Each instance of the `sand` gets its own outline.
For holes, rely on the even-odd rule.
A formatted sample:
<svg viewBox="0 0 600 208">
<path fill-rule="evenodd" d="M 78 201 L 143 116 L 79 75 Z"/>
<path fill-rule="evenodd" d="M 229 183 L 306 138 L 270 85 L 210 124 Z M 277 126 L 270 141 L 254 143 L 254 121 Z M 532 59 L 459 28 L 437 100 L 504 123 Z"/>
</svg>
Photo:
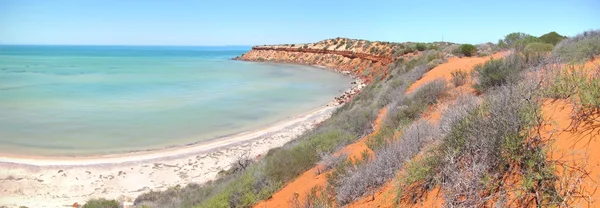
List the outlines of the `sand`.
<svg viewBox="0 0 600 208">
<path fill-rule="evenodd" d="M 339 105 L 329 104 L 313 111 L 275 124 L 265 128 L 190 146 L 153 151 L 91 157 L 60 158 L 38 157 L 24 157 L 4 155 L 0 155 L 0 206 L 16 207 L 20 206 L 37 207 L 59 207 L 70 206 L 76 202 L 81 204 L 90 199 L 100 197 L 132 202 L 139 194 L 152 190 L 162 190 L 178 185 L 184 186 L 190 183 L 202 183 L 215 179 L 220 171 L 225 170 L 241 155 L 246 154 L 253 158 L 265 153 L 270 149 L 281 146 L 328 118 Z"/>
</svg>

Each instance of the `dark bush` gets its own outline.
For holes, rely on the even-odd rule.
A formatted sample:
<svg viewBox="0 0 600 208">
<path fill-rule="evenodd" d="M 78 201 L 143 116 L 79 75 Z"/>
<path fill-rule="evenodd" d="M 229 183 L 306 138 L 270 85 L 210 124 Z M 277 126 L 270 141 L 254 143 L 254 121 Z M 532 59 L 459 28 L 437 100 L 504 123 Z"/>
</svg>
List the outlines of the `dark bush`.
<svg viewBox="0 0 600 208">
<path fill-rule="evenodd" d="M 554 32 L 550 32 L 539 37 L 539 40 L 543 42 L 543 43 L 552 44 L 553 46 L 565 39 L 568 37 L 564 36 L 563 36 L 553 31 Z"/>
<path fill-rule="evenodd" d="M 425 51 L 427 49 L 427 45 L 423 43 L 417 43 L 416 45 L 416 49 L 419 51 Z"/>
<path fill-rule="evenodd" d="M 468 44 L 461 44 L 459 48 L 460 53 L 461 53 L 466 56 L 469 57 L 475 54 L 476 52 L 476 47 L 474 45 Z"/>
<path fill-rule="evenodd" d="M 83 208 L 120 208 L 120 204 L 119 202 L 115 200 L 99 199 L 94 199 L 87 201 L 85 205 L 83 205 Z"/>
<path fill-rule="evenodd" d="M 474 74 L 477 79 L 474 88 L 481 92 L 482 92 L 492 87 L 499 86 L 503 85 L 509 82 L 513 82 L 517 80 L 520 76 L 520 72 L 525 69 L 526 65 L 524 58 L 518 54 L 512 54 L 507 57 L 500 59 L 493 59 L 486 62 L 482 65 L 477 65 L 474 70 Z"/>
</svg>

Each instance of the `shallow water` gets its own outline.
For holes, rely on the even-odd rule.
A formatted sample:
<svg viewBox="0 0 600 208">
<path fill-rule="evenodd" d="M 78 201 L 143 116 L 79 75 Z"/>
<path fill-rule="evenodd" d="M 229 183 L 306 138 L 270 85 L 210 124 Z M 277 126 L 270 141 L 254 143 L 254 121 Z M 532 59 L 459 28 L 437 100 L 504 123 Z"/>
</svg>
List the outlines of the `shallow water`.
<svg viewBox="0 0 600 208">
<path fill-rule="evenodd" d="M 333 72 L 306 66 L 266 64 L 227 60 L 243 53 L 248 49 L 216 47 L 177 47 L 73 46 L 0 46 L 0 152 L 14 154 L 61 156 L 74 155 L 90 155 L 125 152 L 183 145 L 212 139 L 261 127 L 303 113 L 327 103 L 350 86 L 350 79 Z"/>
</svg>

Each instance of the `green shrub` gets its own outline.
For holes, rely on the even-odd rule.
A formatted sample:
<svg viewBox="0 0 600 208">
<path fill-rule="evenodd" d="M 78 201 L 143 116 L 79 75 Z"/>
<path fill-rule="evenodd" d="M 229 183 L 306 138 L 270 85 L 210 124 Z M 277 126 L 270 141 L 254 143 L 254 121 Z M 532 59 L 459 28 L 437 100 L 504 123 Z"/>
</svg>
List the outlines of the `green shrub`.
<svg viewBox="0 0 600 208">
<path fill-rule="evenodd" d="M 419 51 L 423 51 L 427 49 L 427 45 L 423 43 L 417 43 L 415 48 Z"/>
<path fill-rule="evenodd" d="M 524 33 L 518 32 L 514 32 L 505 36 L 504 40 L 500 40 L 498 45 L 504 48 L 514 48 L 519 51 L 523 49 L 526 45 L 532 42 L 538 42 L 537 37 Z"/>
<path fill-rule="evenodd" d="M 537 65 L 541 63 L 548 55 L 552 50 L 554 47 L 552 44 L 535 42 L 529 44 L 523 49 L 523 53 L 525 57 L 527 63 L 533 65 Z"/>
<path fill-rule="evenodd" d="M 544 89 L 544 95 L 551 98 L 560 99 L 565 99 L 573 96 L 576 92 L 578 84 L 585 81 L 585 76 L 581 74 L 581 70 L 576 70 L 574 66 L 571 66 L 567 69 L 559 69 L 553 74 L 552 79 L 546 80 L 548 81 L 547 85 Z"/>
<path fill-rule="evenodd" d="M 524 49 L 524 53 L 529 53 L 538 52 L 536 53 L 545 52 L 551 52 L 554 47 L 552 44 L 535 42 L 533 43 L 527 44 Z"/>
<path fill-rule="evenodd" d="M 553 51 L 553 56 L 557 58 L 561 61 L 567 63 L 572 62 L 576 63 L 583 62 L 593 59 L 595 56 L 600 55 L 600 30 L 591 30 L 593 31 L 588 31 L 571 38 L 566 39 L 557 44 Z"/>
<path fill-rule="evenodd" d="M 85 205 L 83 205 L 83 208 L 120 208 L 120 204 L 119 202 L 115 200 L 99 199 L 94 199 L 87 201 Z"/>
<path fill-rule="evenodd" d="M 529 44 L 533 43 L 540 42 L 540 41 L 537 37 L 529 35 L 523 38 L 516 41 L 512 46 L 516 51 L 523 51 L 525 47 Z"/>
<path fill-rule="evenodd" d="M 481 92 L 493 87 L 501 86 L 509 82 L 513 82 L 517 80 L 520 76 L 520 72 L 525 69 L 526 65 L 525 61 L 521 55 L 517 54 L 512 54 L 505 58 L 501 59 L 492 59 L 482 64 L 475 66 L 474 70 L 474 74 L 477 79 L 474 88 Z"/>
<path fill-rule="evenodd" d="M 461 86 L 465 84 L 467 80 L 468 76 L 468 73 L 465 71 L 461 70 L 457 70 L 450 73 L 452 77 L 451 80 L 455 87 Z"/>
<path fill-rule="evenodd" d="M 469 57 L 475 54 L 476 52 L 476 47 L 474 45 L 468 44 L 461 44 L 459 48 L 460 53 L 461 53 L 466 56 Z"/>
<path fill-rule="evenodd" d="M 565 39 L 568 37 L 564 36 L 563 36 L 553 31 L 539 37 L 539 40 L 543 42 L 543 43 L 552 44 L 553 46 Z"/>
</svg>

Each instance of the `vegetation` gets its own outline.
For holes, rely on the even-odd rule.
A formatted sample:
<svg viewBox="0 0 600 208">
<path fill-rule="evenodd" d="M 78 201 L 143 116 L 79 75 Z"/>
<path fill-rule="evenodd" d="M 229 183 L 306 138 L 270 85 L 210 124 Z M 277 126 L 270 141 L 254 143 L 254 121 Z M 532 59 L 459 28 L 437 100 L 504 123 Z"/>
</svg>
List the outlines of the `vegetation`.
<svg viewBox="0 0 600 208">
<path fill-rule="evenodd" d="M 499 59 L 493 59 L 481 65 L 477 65 L 474 70 L 474 75 L 477 79 L 477 82 L 474 86 L 474 88 L 481 92 L 491 88 L 503 85 L 507 83 L 516 81 L 520 77 L 520 72 L 525 69 L 525 61 L 522 55 L 518 54 L 512 54 L 505 58 Z"/>
<path fill-rule="evenodd" d="M 415 48 L 419 51 L 425 51 L 427 49 L 427 45 L 424 43 L 417 43 L 415 46 Z"/>
<path fill-rule="evenodd" d="M 585 68 L 571 65 L 570 66 L 558 67 L 554 69 L 551 75 L 552 78 L 544 81 L 546 81 L 544 90 L 545 96 L 558 99 L 568 99 L 575 104 L 574 121 L 571 125 L 572 128 L 576 129 L 583 124 L 592 124 L 600 120 L 597 115 L 600 115 L 600 71 L 585 70 Z"/>
<path fill-rule="evenodd" d="M 83 208 L 119 208 L 121 207 L 119 202 L 115 200 L 99 199 L 92 199 L 94 200 L 89 200 L 84 206 L 83 204 Z"/>
<path fill-rule="evenodd" d="M 524 48 L 523 53 L 527 62 L 534 63 L 541 63 L 541 61 L 547 57 L 553 49 L 554 47 L 552 44 L 535 42 L 529 44 Z"/>
<path fill-rule="evenodd" d="M 451 77 L 452 75 L 451 81 L 453 84 L 456 87 L 464 85 L 467 81 L 468 77 L 468 73 L 466 71 L 460 70 L 455 71 L 451 72 Z"/>
<path fill-rule="evenodd" d="M 568 37 L 564 36 L 563 36 L 553 31 L 554 32 L 550 32 L 539 37 L 539 40 L 544 43 L 553 45 L 553 46 L 565 39 Z"/>
<path fill-rule="evenodd" d="M 461 54 L 465 55 L 465 56 L 469 57 L 475 54 L 476 52 L 476 47 L 474 45 L 468 44 L 461 44 L 459 48 Z"/>
<path fill-rule="evenodd" d="M 562 62 L 567 63 L 578 63 L 594 59 L 594 57 L 600 54 L 600 30 L 591 30 L 593 31 L 588 31 L 571 38 L 563 40 L 563 41 L 557 44 L 553 52 L 553 56 Z"/>
</svg>

